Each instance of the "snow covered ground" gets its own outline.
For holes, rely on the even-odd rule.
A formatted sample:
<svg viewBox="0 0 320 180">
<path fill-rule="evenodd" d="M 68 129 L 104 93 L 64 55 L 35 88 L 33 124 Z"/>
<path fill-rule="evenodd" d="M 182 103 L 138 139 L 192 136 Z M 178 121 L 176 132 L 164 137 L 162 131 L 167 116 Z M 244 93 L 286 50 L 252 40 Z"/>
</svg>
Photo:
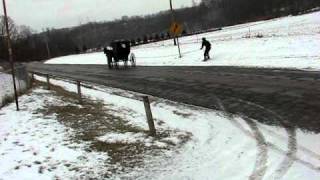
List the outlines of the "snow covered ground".
<svg viewBox="0 0 320 180">
<path fill-rule="evenodd" d="M 97 177 L 97 173 L 104 169 L 103 162 L 109 157 L 105 154 L 93 152 L 91 153 L 86 152 L 85 148 L 89 145 L 84 143 L 80 144 L 69 142 L 74 130 L 64 126 L 57 121 L 55 116 L 46 116 L 45 118 L 39 113 L 34 113 L 37 109 L 43 106 L 48 102 L 55 104 L 65 105 L 68 104 L 50 95 L 48 91 L 41 89 L 37 89 L 32 92 L 32 95 L 23 95 L 20 100 L 21 111 L 16 113 L 14 104 L 7 106 L 0 110 L 0 164 L 0 179 L 73 179 L 76 177 Z M 81 168 L 81 172 L 69 169 Z M 94 171 L 90 169 L 95 168 Z"/>
<path fill-rule="evenodd" d="M 160 148 L 160 152 L 155 155 L 149 154 L 142 155 L 143 164 L 130 168 L 125 168 L 115 174 L 111 174 L 110 179 L 202 179 L 286 179 L 295 180 L 308 179 L 315 180 L 320 178 L 320 134 L 314 134 L 298 130 L 290 130 L 264 125 L 244 117 L 233 116 L 212 110 L 173 102 L 167 100 L 151 97 L 151 105 L 159 135 L 169 130 L 169 136 L 154 138 L 148 137 L 143 130 L 148 130 L 145 118 L 143 103 L 139 99 L 140 94 L 102 86 L 88 85 L 92 87 L 81 88 L 85 97 L 92 100 L 100 101 L 116 115 L 121 117 L 133 125 L 142 128 L 141 132 L 106 131 L 104 134 L 95 136 L 96 140 L 110 144 L 115 143 L 141 143 L 148 147 Z M 111 154 L 94 150 L 86 151 L 85 149 L 89 148 L 90 142 L 75 142 L 70 140 L 75 130 L 62 124 L 58 119 L 58 114 L 44 116 L 36 110 L 51 103 L 63 107 L 71 103 L 56 96 L 52 92 L 38 88 L 30 94 L 22 96 L 21 101 L 22 107 L 20 112 L 16 112 L 14 104 L 7 106 L 0 110 L 0 179 L 73 179 L 91 177 L 100 177 L 107 172 L 112 173 L 111 168 L 121 168 L 117 163 L 112 165 Z M 74 84 L 58 80 L 52 80 L 51 83 L 72 92 L 76 92 L 77 88 Z M 186 135 L 191 136 L 185 140 Z M 46 80 L 38 77 L 42 81 Z"/>
<path fill-rule="evenodd" d="M 5 99 L 6 98 L 11 97 L 15 96 L 14 95 L 12 76 L 8 74 L 2 73 L 0 71 L 0 83 L 1 81 L 0 88 L 0 107 L 2 106 Z M 26 89 L 26 82 L 20 80 L 16 80 L 17 89 L 21 91 Z"/>
<path fill-rule="evenodd" d="M 137 65 L 146 66 L 235 66 L 258 67 L 293 68 L 308 70 L 320 70 L 320 12 L 311 13 L 299 16 L 291 16 L 270 20 L 238 25 L 229 27 L 225 27 L 220 31 L 213 32 L 181 38 L 180 40 L 183 57 L 179 60 L 177 47 L 172 45 L 172 40 L 170 40 L 134 47 L 133 50 L 137 58 Z M 91 53 L 93 54 L 75 55 L 51 59 L 46 63 L 59 64 L 106 64 L 106 59 L 103 53 Z M 206 37 L 213 45 L 211 53 L 212 60 L 202 63 L 203 53 L 200 49 L 202 37 Z M 262 36 L 260 39 L 256 36 Z"/>
</svg>

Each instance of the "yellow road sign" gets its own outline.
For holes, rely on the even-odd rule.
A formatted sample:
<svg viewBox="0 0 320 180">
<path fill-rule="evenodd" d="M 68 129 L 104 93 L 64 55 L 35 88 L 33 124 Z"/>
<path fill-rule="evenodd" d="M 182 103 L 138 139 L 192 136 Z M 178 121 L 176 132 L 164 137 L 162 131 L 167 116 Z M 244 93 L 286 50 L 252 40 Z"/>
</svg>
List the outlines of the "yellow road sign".
<svg viewBox="0 0 320 180">
<path fill-rule="evenodd" d="M 173 22 L 170 28 L 170 33 L 176 36 L 181 35 L 182 31 L 183 31 L 183 29 L 182 25 L 175 22 Z"/>
</svg>

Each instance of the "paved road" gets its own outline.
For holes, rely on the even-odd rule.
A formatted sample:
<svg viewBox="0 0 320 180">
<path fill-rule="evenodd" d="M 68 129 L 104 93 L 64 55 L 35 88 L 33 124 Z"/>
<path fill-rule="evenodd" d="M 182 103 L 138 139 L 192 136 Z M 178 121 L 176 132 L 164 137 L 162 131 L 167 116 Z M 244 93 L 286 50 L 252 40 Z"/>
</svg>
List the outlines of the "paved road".
<svg viewBox="0 0 320 180">
<path fill-rule="evenodd" d="M 46 65 L 34 63 L 29 65 L 29 70 L 71 77 L 113 87 L 144 93 L 163 98 L 209 108 L 222 110 L 233 114 L 244 115 L 257 120 L 266 124 L 275 125 L 286 126 L 290 128 L 299 128 L 320 133 L 320 72 L 309 72 L 294 70 L 272 69 L 239 68 L 233 67 L 139 67 L 131 69 L 121 70 L 108 70 L 106 66 L 96 65 Z"/>
</svg>

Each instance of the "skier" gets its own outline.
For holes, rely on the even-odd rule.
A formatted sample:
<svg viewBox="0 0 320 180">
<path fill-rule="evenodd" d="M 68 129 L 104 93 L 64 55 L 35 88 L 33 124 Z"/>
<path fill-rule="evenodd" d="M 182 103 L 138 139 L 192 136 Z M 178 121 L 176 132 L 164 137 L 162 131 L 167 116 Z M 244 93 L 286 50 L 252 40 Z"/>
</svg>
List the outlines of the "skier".
<svg viewBox="0 0 320 180">
<path fill-rule="evenodd" d="M 205 39 L 207 38 L 202 38 L 202 44 L 201 51 L 205 46 L 204 61 L 208 61 L 206 60 L 210 59 L 210 57 L 209 53 L 211 49 L 211 43 L 210 42 Z"/>
</svg>

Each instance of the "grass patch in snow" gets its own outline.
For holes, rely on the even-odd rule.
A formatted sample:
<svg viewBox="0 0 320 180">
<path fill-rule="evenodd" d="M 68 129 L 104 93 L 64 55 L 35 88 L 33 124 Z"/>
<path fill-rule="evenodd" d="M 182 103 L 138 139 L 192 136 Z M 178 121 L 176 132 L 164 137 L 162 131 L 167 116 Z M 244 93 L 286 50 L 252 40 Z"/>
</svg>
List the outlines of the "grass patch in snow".
<svg viewBox="0 0 320 180">
<path fill-rule="evenodd" d="M 75 93 L 67 91 L 58 86 L 51 85 L 52 92 L 57 96 L 58 96 L 65 102 L 70 102 L 70 104 L 58 105 L 49 104 L 38 111 L 45 116 L 55 115 L 60 122 L 66 126 L 71 128 L 76 132 L 73 138 L 73 141 L 78 142 L 85 141 L 91 144 L 89 151 L 107 152 L 110 158 L 108 163 L 114 164 L 116 168 L 112 171 L 117 174 L 132 168 L 144 166 L 144 157 L 161 155 L 163 151 L 177 148 L 177 146 L 181 146 L 189 140 L 191 135 L 186 133 L 181 133 L 171 130 L 162 129 L 158 131 L 158 135 L 154 138 L 148 136 L 148 131 L 142 128 L 133 125 L 124 118 L 114 114 L 119 114 L 119 110 L 115 111 L 112 104 L 105 104 L 100 100 L 83 99 L 83 105 L 77 105 L 78 101 L 78 95 Z M 123 109 L 123 114 L 131 114 L 130 109 Z M 37 82 L 40 85 L 45 86 L 45 83 Z M 161 123 L 157 125 L 161 126 Z"/>
</svg>

